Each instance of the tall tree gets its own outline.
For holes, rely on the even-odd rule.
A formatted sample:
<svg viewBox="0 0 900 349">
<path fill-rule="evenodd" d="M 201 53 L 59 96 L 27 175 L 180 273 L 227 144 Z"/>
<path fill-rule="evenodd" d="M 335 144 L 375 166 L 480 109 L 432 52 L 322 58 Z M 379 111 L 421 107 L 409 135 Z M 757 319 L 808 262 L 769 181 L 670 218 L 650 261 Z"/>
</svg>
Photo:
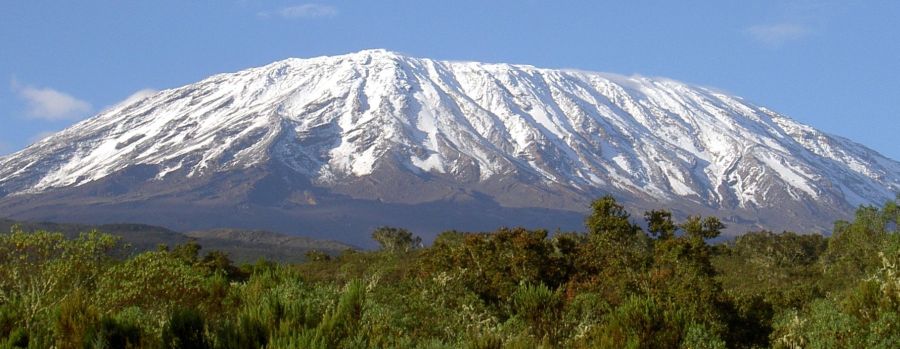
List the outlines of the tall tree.
<svg viewBox="0 0 900 349">
<path fill-rule="evenodd" d="M 388 227 L 387 226 L 376 229 L 372 234 L 372 238 L 379 243 L 382 250 L 392 253 L 404 253 L 422 247 L 422 240 L 420 237 L 416 236 L 408 230 L 401 228 Z"/>
</svg>

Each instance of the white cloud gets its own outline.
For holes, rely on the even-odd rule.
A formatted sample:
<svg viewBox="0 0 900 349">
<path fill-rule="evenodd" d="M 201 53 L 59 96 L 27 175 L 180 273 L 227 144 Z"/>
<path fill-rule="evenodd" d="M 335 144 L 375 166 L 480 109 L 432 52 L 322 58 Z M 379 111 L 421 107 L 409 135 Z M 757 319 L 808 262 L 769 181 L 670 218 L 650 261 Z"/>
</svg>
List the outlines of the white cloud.
<svg viewBox="0 0 900 349">
<path fill-rule="evenodd" d="M 150 88 L 144 88 L 133 93 L 127 97 L 122 100 L 110 105 L 105 106 L 100 110 L 106 111 L 110 109 L 114 108 L 118 106 L 126 106 L 134 103 L 144 99 L 153 95 L 160 91 Z"/>
<path fill-rule="evenodd" d="M 27 106 L 26 114 L 32 118 L 48 120 L 52 121 L 69 119 L 81 117 L 91 111 L 92 107 L 90 103 L 76 98 L 66 93 L 49 88 L 38 88 L 31 86 L 23 86 L 13 79 L 12 87 L 19 97 L 25 101 Z"/>
<path fill-rule="evenodd" d="M 750 35 L 754 39 L 759 42 L 769 46 L 779 46 L 790 41 L 796 41 L 809 35 L 813 32 L 810 27 L 800 24 L 784 22 L 785 23 L 779 23 L 753 26 L 746 29 L 746 33 Z"/>
<path fill-rule="evenodd" d="M 120 104 L 128 104 L 136 102 L 158 93 L 160 91 L 153 89 L 149 88 L 145 88 L 135 92 L 123 100 Z"/>
<path fill-rule="evenodd" d="M 321 18 L 330 17 L 335 17 L 338 13 L 338 9 L 334 6 L 311 3 L 304 4 L 286 7 L 276 11 L 269 11 L 259 12 L 258 16 L 265 18 L 276 16 L 287 19 Z"/>
<path fill-rule="evenodd" d="M 57 133 L 56 131 L 43 131 L 36 134 L 29 138 L 29 143 L 33 144 L 38 142 L 48 137 Z"/>
</svg>

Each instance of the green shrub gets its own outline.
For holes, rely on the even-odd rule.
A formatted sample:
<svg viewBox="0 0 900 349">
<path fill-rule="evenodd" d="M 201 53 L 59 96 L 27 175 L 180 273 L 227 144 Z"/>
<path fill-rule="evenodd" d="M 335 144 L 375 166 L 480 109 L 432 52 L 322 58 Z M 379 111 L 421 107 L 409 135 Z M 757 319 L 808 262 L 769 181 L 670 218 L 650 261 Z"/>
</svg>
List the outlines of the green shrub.
<svg viewBox="0 0 900 349">
<path fill-rule="evenodd" d="M 198 311 L 191 309 L 179 309 L 172 313 L 162 332 L 162 341 L 165 348 L 178 349 L 205 349 L 209 347 L 205 334 L 205 323 L 202 317 Z"/>
<path fill-rule="evenodd" d="M 562 312 L 564 304 L 560 294 L 558 292 L 551 290 L 543 284 L 534 285 L 522 284 L 512 296 L 512 305 L 514 314 L 525 321 L 529 327 L 529 332 L 539 340 L 547 339 L 552 343 L 556 343 L 559 338 Z"/>
<path fill-rule="evenodd" d="M 5 342 L 1 343 L 0 348 L 29 348 L 29 337 L 27 331 L 23 328 L 16 328 L 11 330 L 5 339 Z"/>
<path fill-rule="evenodd" d="M 114 318 L 104 317 L 95 325 L 86 331 L 84 338 L 84 348 L 141 348 L 141 330 L 137 325 L 118 321 Z"/>
<path fill-rule="evenodd" d="M 81 348 L 91 341 L 85 338 L 89 331 L 98 325 L 100 317 L 96 309 L 90 305 L 90 300 L 83 289 L 75 289 L 59 306 L 56 313 L 55 329 L 56 343 L 59 348 L 68 349 Z"/>
</svg>

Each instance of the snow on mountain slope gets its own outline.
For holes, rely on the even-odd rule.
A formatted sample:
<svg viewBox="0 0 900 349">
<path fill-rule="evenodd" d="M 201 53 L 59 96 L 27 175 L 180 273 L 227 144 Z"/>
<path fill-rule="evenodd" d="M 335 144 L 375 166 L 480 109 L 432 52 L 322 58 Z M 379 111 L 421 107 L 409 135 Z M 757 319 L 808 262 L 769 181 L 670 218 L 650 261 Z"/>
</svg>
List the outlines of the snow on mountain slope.
<svg viewBox="0 0 900 349">
<path fill-rule="evenodd" d="M 523 65 L 450 62 L 413 58 L 382 50 L 368 50 L 342 56 L 290 59 L 234 73 L 216 75 L 199 82 L 120 104 L 12 155 L 0 159 L 0 196 L 27 195 L 80 186 L 138 164 L 155 165 L 159 170 L 152 181 L 174 176 L 193 177 L 278 163 L 325 189 L 375 174 L 382 164 L 392 163 L 412 174 L 426 174 L 465 186 L 511 178 L 544 188 L 565 188 L 588 197 L 609 191 L 631 195 L 644 201 L 687 202 L 714 209 L 777 207 L 787 200 L 844 208 L 890 200 L 900 189 L 900 164 L 858 144 L 819 131 L 740 98 L 670 80 L 566 70 L 542 69 Z"/>
</svg>

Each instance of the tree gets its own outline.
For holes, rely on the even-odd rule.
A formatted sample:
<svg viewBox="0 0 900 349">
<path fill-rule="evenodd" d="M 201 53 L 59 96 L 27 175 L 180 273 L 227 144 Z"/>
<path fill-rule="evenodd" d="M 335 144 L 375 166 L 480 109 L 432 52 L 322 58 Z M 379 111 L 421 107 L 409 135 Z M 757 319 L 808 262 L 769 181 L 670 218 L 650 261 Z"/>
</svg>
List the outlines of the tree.
<svg viewBox="0 0 900 349">
<path fill-rule="evenodd" d="M 882 209 L 874 206 L 860 206 L 857 210 L 853 222 L 839 221 L 834 224 L 834 232 L 828 242 L 828 246 L 823 256 L 823 266 L 826 272 L 826 279 L 832 283 L 831 288 L 843 288 L 851 286 L 858 279 L 869 275 L 881 266 L 881 258 L 873 251 L 878 251 L 885 243 L 890 235 L 897 233 L 897 223 L 900 216 L 900 211 L 897 207 L 897 202 L 887 202 Z"/>
<path fill-rule="evenodd" d="M 529 230 L 522 228 L 503 228 L 491 233 L 464 233 L 447 232 L 440 235 L 428 253 L 429 265 L 435 273 L 446 272 L 459 275 L 461 283 L 488 302 L 498 302 L 509 298 L 521 283 L 544 283 L 551 287 L 556 287 L 567 280 L 568 275 L 559 268 L 559 260 L 555 257 L 554 248 L 546 230 Z"/>
<path fill-rule="evenodd" d="M 240 270 L 240 269 L 233 265 L 233 263 L 226 253 L 217 250 L 213 250 L 208 253 L 198 262 L 200 266 L 204 267 L 211 273 L 223 273 L 230 280 L 241 280 L 245 279 L 247 275 Z"/>
<path fill-rule="evenodd" d="M 682 230 L 690 237 L 705 239 L 712 239 L 719 236 L 721 232 L 726 226 L 716 217 L 711 216 L 704 219 L 700 216 L 689 216 L 686 222 L 682 223 L 681 226 Z"/>
<path fill-rule="evenodd" d="M 189 264 L 196 264 L 199 259 L 199 253 L 202 248 L 196 240 L 192 239 L 183 244 L 177 245 L 172 249 L 170 253 L 174 256 L 184 261 Z"/>
<path fill-rule="evenodd" d="M 10 234 L 0 234 L 0 304 L 17 304 L 25 326 L 29 330 L 36 326 L 35 321 L 51 310 L 68 297 L 72 289 L 89 289 L 93 288 L 105 265 L 111 261 L 111 254 L 118 245 L 118 239 L 112 236 L 93 232 L 81 234 L 77 239 L 66 239 L 62 234 L 44 232 L 26 233 L 15 227 Z"/>
<path fill-rule="evenodd" d="M 645 213 L 644 217 L 648 224 L 648 232 L 653 236 L 661 240 L 665 240 L 674 237 L 678 227 L 672 222 L 672 214 L 670 211 L 662 210 L 652 210 Z"/>
<path fill-rule="evenodd" d="M 693 232 L 681 236 L 660 241 L 654 245 L 654 253 L 652 265 L 650 268 L 647 292 L 657 299 L 677 306 L 680 315 L 686 320 L 678 325 L 685 326 L 691 323 L 701 324 L 711 333 L 718 335 L 724 334 L 726 317 L 726 301 L 723 295 L 720 283 L 715 279 L 716 272 L 711 263 L 711 249 L 701 237 L 710 236 L 717 226 L 713 220 L 709 220 L 710 224 Z M 700 219 L 688 220 L 687 226 Z M 681 327 L 680 330 L 686 330 L 686 327 Z"/>
<path fill-rule="evenodd" d="M 329 261 L 331 260 L 331 256 L 324 252 L 314 249 L 308 251 L 304 254 L 306 261 L 311 262 L 318 262 Z"/>
<path fill-rule="evenodd" d="M 601 292 L 607 300 L 616 303 L 624 299 L 627 294 L 637 289 L 643 274 L 651 260 L 650 240 L 637 225 L 633 224 L 627 211 L 610 195 L 593 201 L 591 213 L 586 220 L 586 227 L 588 231 L 587 241 L 579 246 L 578 256 L 575 263 L 578 271 L 576 284 Z"/>
<path fill-rule="evenodd" d="M 393 253 L 406 253 L 418 248 L 422 247 L 422 239 L 419 237 L 414 235 L 406 229 L 390 227 L 385 226 L 377 229 L 372 233 L 372 238 L 379 243 L 381 250 Z"/>
<path fill-rule="evenodd" d="M 639 227 L 631 223 L 629 219 L 630 216 L 623 206 L 617 203 L 616 199 L 609 195 L 603 197 L 592 202 L 591 207 L 591 213 L 586 220 L 586 225 L 589 235 L 612 235 L 616 238 L 624 238 L 626 239 L 640 231 Z"/>
</svg>

